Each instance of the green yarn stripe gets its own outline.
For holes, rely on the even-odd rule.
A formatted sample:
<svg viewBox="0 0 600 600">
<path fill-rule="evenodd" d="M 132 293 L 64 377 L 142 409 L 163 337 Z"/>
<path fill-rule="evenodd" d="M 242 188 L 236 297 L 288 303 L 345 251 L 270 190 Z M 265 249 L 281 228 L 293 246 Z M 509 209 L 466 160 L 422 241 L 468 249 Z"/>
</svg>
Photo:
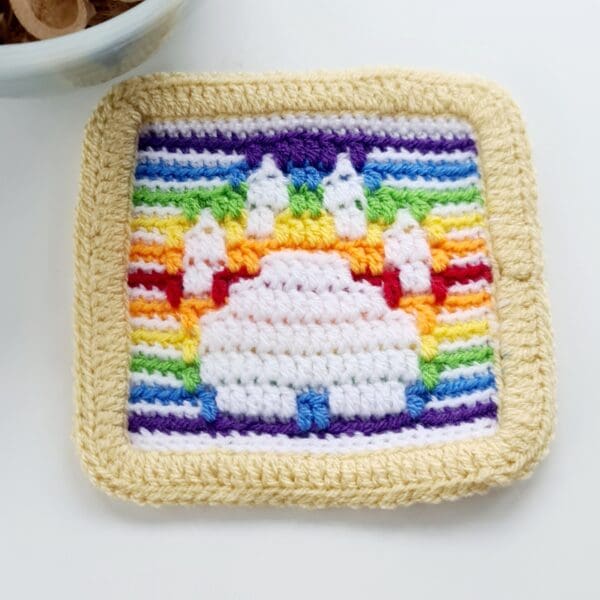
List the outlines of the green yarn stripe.
<svg viewBox="0 0 600 600">
<path fill-rule="evenodd" d="M 234 187 L 228 184 L 211 188 L 199 188 L 179 191 L 154 189 L 143 187 L 136 188 L 133 193 L 133 206 L 174 206 L 182 209 L 188 219 L 194 220 L 202 209 L 210 208 L 217 222 L 223 222 L 227 217 L 239 220 L 245 208 L 247 192 L 247 183 Z M 385 187 L 366 191 L 366 217 L 369 222 L 377 222 L 387 225 L 393 224 L 398 209 L 408 209 L 417 221 L 423 221 L 433 206 L 463 203 L 476 203 L 482 205 L 483 201 L 480 191 L 476 186 L 449 190 L 404 189 Z M 306 214 L 316 219 L 323 213 L 323 188 L 320 184 L 316 189 L 311 189 L 304 185 L 298 187 L 288 186 L 290 210 L 294 218 Z"/>
<path fill-rule="evenodd" d="M 133 194 L 133 206 L 174 206 L 180 208 L 189 220 L 195 219 L 203 208 L 210 208 L 213 215 L 218 222 L 222 222 L 227 216 L 236 219 L 240 218 L 245 207 L 247 190 L 247 184 L 241 184 L 235 188 L 228 184 L 212 188 L 198 188 L 179 191 L 173 190 L 152 189 L 145 187 L 135 188 Z"/>
<path fill-rule="evenodd" d="M 393 188 L 384 186 L 377 189 L 366 192 L 367 202 L 366 216 L 369 222 L 378 222 L 388 226 L 395 221 L 397 209 L 408 209 L 416 220 L 420 222 L 425 218 L 433 206 L 464 203 L 474 203 L 483 204 L 483 199 L 480 191 L 476 186 L 449 190 L 438 190 Z"/>
<path fill-rule="evenodd" d="M 193 392 L 200 383 L 200 373 L 198 360 L 188 363 L 178 359 L 165 359 L 140 353 L 136 353 L 131 357 L 130 368 L 131 372 L 139 372 L 158 373 L 162 375 L 173 375 L 178 379 L 182 380 L 184 389 L 187 391 Z"/>
<path fill-rule="evenodd" d="M 310 217 L 315 218 L 319 217 L 323 210 L 323 195 L 324 191 L 322 186 L 320 185 L 314 190 L 309 189 L 304 183 L 301 187 L 296 187 L 292 185 L 288 186 L 289 200 L 289 207 L 291 214 L 295 217 L 300 217 L 307 213 Z"/>
<path fill-rule="evenodd" d="M 432 360 L 420 359 L 420 369 L 426 389 L 432 389 L 438 384 L 440 373 L 446 370 L 461 367 L 470 366 L 490 361 L 493 359 L 493 348 L 486 346 L 477 346 L 451 352 L 444 352 L 437 354 Z"/>
</svg>

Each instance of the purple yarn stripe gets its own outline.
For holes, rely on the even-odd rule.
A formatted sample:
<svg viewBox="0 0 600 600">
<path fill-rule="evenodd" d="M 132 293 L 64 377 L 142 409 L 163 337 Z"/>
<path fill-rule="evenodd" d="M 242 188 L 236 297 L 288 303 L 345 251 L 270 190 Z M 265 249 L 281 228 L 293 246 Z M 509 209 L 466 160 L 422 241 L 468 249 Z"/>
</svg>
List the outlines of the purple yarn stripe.
<svg viewBox="0 0 600 600">
<path fill-rule="evenodd" d="M 328 132 L 296 131 L 289 131 L 269 135 L 261 133 L 254 134 L 244 137 L 219 133 L 215 135 L 163 136 L 148 134 L 139 137 L 139 150 L 161 150 L 190 152 L 215 151 L 234 152 L 245 155 L 250 168 L 258 167 L 264 154 L 272 154 L 279 168 L 283 169 L 291 162 L 294 166 L 319 165 L 326 170 L 332 170 L 335 166 L 338 154 L 347 151 L 355 168 L 360 170 L 365 164 L 367 153 L 376 148 L 428 152 L 476 151 L 475 141 L 470 138 L 403 138 L 394 136 L 359 133 L 340 134 Z"/>
<path fill-rule="evenodd" d="M 367 435 L 389 432 L 395 432 L 416 427 L 420 425 L 426 428 L 434 428 L 470 422 L 478 418 L 495 418 L 497 414 L 497 406 L 493 401 L 479 402 L 471 406 L 447 407 L 440 409 L 428 409 L 416 421 L 407 413 L 401 413 L 380 418 L 371 418 L 365 419 L 357 418 L 348 420 L 342 419 L 332 420 L 326 431 L 313 431 L 321 436 L 328 434 L 338 435 L 360 433 Z M 305 435 L 299 428 L 296 421 L 278 422 L 271 422 L 245 417 L 235 417 L 221 413 L 214 422 L 210 423 L 201 417 L 195 418 L 168 416 L 155 416 L 133 414 L 129 415 L 128 428 L 131 433 L 138 433 L 142 429 L 165 433 L 208 433 L 214 436 L 218 434 L 225 435 L 232 432 L 243 434 L 253 433 L 274 435 L 281 434 L 297 437 Z"/>
</svg>

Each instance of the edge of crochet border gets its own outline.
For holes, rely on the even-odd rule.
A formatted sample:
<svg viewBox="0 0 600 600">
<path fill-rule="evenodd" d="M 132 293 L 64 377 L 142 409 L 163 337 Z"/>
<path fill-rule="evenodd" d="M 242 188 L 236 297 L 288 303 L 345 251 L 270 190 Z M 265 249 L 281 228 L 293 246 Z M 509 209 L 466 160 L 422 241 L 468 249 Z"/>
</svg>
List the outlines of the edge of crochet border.
<svg viewBox="0 0 600 600">
<path fill-rule="evenodd" d="M 116 85 L 98 105 L 86 127 L 75 238 L 76 439 L 83 465 L 93 481 L 110 494 L 148 504 L 292 504 L 307 507 L 342 506 L 390 507 L 417 502 L 434 502 L 474 494 L 528 475 L 547 451 L 555 421 L 554 366 L 549 312 L 544 288 L 536 206 L 536 192 L 529 147 L 518 107 L 500 87 L 475 78 L 391 69 L 338 72 L 209 75 L 157 74 L 133 79 Z M 129 199 L 138 127 L 144 120 L 265 114 L 281 112 L 346 112 L 463 117 L 473 125 L 478 138 L 490 231 L 499 325 L 499 352 L 500 429 L 493 437 L 417 448 L 404 448 L 343 456 L 274 455 L 267 452 L 206 451 L 201 453 L 143 452 L 132 449 L 125 434 L 128 344 L 124 275 L 127 265 Z"/>
</svg>

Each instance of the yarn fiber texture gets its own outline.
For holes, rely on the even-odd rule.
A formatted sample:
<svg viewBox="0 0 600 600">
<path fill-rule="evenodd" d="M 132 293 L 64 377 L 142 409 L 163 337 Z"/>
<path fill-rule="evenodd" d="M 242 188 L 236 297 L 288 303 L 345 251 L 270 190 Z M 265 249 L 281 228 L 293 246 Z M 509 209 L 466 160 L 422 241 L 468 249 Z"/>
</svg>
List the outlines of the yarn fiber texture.
<svg viewBox="0 0 600 600">
<path fill-rule="evenodd" d="M 346 505 L 384 507 L 462 497 L 526 476 L 546 452 L 554 421 L 554 371 L 550 322 L 543 282 L 535 185 L 526 136 L 518 109 L 502 89 L 477 79 L 411 71 L 380 70 L 343 73 L 201 76 L 170 74 L 137 78 L 117 85 L 99 105 L 86 128 L 76 231 L 76 437 L 82 460 L 93 481 L 109 493 L 142 503 L 293 504 L 310 507 Z"/>
</svg>

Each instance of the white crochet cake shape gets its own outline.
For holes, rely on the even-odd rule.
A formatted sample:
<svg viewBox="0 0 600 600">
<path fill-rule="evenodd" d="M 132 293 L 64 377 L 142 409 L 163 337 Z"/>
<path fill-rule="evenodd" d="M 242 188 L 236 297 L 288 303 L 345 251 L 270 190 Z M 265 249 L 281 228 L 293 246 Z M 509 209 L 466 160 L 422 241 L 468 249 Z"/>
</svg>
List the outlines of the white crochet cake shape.
<svg viewBox="0 0 600 600">
<path fill-rule="evenodd" d="M 227 305 L 203 316 L 199 324 L 202 333 L 199 351 L 201 381 L 216 388 L 216 400 L 219 411 L 229 414 L 253 417 L 289 419 L 296 415 L 298 394 L 310 389 L 327 390 L 331 417 L 381 416 L 406 410 L 405 388 L 419 378 L 417 329 L 412 315 L 388 306 L 379 289 L 364 281 L 354 281 L 347 261 L 335 253 L 286 250 L 264 256 L 258 276 L 231 284 Z"/>
</svg>

